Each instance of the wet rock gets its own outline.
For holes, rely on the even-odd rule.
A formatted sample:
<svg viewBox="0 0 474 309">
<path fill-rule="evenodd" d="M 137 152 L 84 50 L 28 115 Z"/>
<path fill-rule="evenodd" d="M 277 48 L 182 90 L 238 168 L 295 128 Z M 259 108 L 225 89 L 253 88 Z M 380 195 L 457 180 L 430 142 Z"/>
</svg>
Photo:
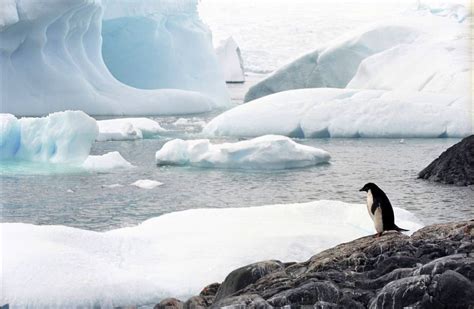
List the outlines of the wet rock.
<svg viewBox="0 0 474 309">
<path fill-rule="evenodd" d="M 184 304 L 180 300 L 173 298 L 168 298 L 161 301 L 161 302 L 154 306 L 154 309 L 182 309 L 184 308 Z"/>
<path fill-rule="evenodd" d="M 419 178 L 430 180 L 447 184 L 452 184 L 460 186 L 465 186 L 474 184 L 474 135 L 465 138 L 460 142 L 451 147 L 444 152 L 434 161 L 419 173 Z"/>
<path fill-rule="evenodd" d="M 324 251 L 301 263 L 282 263 L 278 261 L 268 261 L 252 264 L 235 270 L 229 274 L 218 290 L 216 298 L 210 305 L 214 308 L 229 306 L 233 308 L 270 308 L 275 307 L 298 308 L 306 306 L 313 308 L 399 308 L 407 307 L 420 308 L 474 308 L 474 247 L 473 243 L 474 229 L 474 221 L 460 222 L 428 226 L 414 233 L 411 237 L 395 232 L 389 232 L 376 239 L 371 236 L 360 238 Z"/>
<path fill-rule="evenodd" d="M 217 301 L 233 294 L 238 291 L 255 282 L 259 279 L 271 273 L 284 269 L 284 265 L 279 261 L 275 261 L 265 261 L 252 264 L 242 267 L 233 271 L 226 277 L 224 281 L 220 286 L 217 292 L 215 299 Z"/>
</svg>

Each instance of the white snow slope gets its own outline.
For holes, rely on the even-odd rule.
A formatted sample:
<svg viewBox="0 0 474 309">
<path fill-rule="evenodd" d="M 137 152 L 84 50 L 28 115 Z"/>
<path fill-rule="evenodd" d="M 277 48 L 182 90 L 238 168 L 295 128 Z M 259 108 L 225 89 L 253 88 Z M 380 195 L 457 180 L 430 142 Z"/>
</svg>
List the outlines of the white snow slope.
<svg viewBox="0 0 474 309">
<path fill-rule="evenodd" d="M 130 305 L 153 304 L 165 297 L 179 297 L 183 299 L 197 293 L 207 284 L 222 281 L 231 270 L 256 261 L 270 259 L 279 259 L 283 261 L 303 261 L 322 250 L 359 237 L 375 233 L 373 225 L 365 206 L 334 201 L 319 201 L 305 204 L 275 205 L 249 208 L 197 209 L 172 213 L 148 220 L 137 226 L 104 232 L 96 232 L 61 226 L 41 226 L 19 223 L 1 223 L 0 256 L 3 260 L 0 276 L 3 280 L 0 298 L 0 303 L 9 303 L 11 307 L 30 306 L 40 307 L 49 306 L 62 307 L 91 306 L 113 307 Z M 410 213 L 402 209 L 394 208 L 398 225 L 413 231 L 421 227 L 420 222 Z"/>
<path fill-rule="evenodd" d="M 440 93 L 467 94 L 470 90 L 470 22 L 466 7 L 459 5 L 436 7 L 420 5 L 417 10 L 408 12 L 404 15 L 361 29 L 356 30 L 321 47 L 312 52 L 301 57 L 279 69 L 250 89 L 244 98 L 246 102 L 274 93 L 292 89 L 324 87 L 419 91 Z"/>
<path fill-rule="evenodd" d="M 331 156 L 325 151 L 317 148 L 299 144 L 287 137 L 274 135 L 267 135 L 249 140 L 232 143 L 212 144 L 207 139 L 195 140 L 186 140 L 177 139 L 167 142 L 156 154 L 156 161 L 158 165 L 188 165 L 202 167 L 230 168 L 243 169 L 279 169 L 294 168 L 312 166 L 323 163 L 327 163 Z"/>
<path fill-rule="evenodd" d="M 168 1 L 156 2 L 156 6 L 162 10 L 182 4 L 182 8 L 191 10 L 179 18 L 180 26 L 189 30 L 180 38 L 181 31 L 174 32 L 173 42 L 183 40 L 197 45 L 193 49 L 203 66 L 207 65 L 207 69 L 195 66 L 189 66 L 189 70 L 195 70 L 192 75 L 177 68 L 172 71 L 163 69 L 161 75 L 164 80 L 168 75 L 177 82 L 162 87 L 182 88 L 150 90 L 137 89 L 117 81 L 108 70 L 102 57 L 102 20 L 104 5 L 100 0 L 51 0 L 46 2 L 34 0 L 4 0 L 0 12 L 0 88 L 1 98 L 0 111 L 17 115 L 43 115 L 57 111 L 71 109 L 80 110 L 93 115 L 139 115 L 196 113 L 208 111 L 218 105 L 222 106 L 227 104 L 224 79 L 209 72 L 219 71 L 207 28 L 201 27 L 194 5 L 188 3 L 196 1 L 181 0 L 177 3 Z M 134 4 L 127 5 L 111 0 L 107 5 L 123 7 L 128 17 L 133 11 Z M 132 72 L 141 72 L 135 64 L 122 59 L 122 68 Z M 198 85 L 189 85 L 188 79 L 196 80 L 197 76 L 199 80 L 197 84 L 207 83 L 218 90 L 209 91 Z M 187 46 L 174 44 L 175 48 L 170 47 L 169 53 L 178 53 Z M 129 57 L 133 57 L 127 51 L 118 49 L 113 52 Z M 161 61 L 167 61 L 165 52 L 161 49 L 161 54 L 155 57 Z M 143 61 L 151 60 L 144 57 Z M 216 91 L 222 94 L 216 96 Z M 180 90 L 191 89 L 196 91 Z"/>
<path fill-rule="evenodd" d="M 470 114 L 471 102 L 469 96 L 465 96 L 417 92 L 323 88 L 312 88 L 286 91 L 267 96 L 236 107 L 219 115 L 208 123 L 202 132 L 208 135 L 253 137 L 268 134 L 276 134 L 294 137 L 316 138 L 321 137 L 388 137 L 392 138 L 411 137 L 462 137 L 471 134 L 473 128 Z"/>
</svg>

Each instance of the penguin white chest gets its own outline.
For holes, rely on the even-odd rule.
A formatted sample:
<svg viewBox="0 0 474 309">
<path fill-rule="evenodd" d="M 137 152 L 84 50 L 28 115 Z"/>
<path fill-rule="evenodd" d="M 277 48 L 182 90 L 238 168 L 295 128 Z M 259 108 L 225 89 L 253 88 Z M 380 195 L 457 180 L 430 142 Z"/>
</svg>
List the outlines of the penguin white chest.
<svg viewBox="0 0 474 309">
<path fill-rule="evenodd" d="M 374 201 L 373 195 L 371 191 L 372 190 L 368 190 L 367 195 L 367 208 L 368 212 L 372 219 L 374 223 L 375 230 L 379 233 L 383 232 L 383 228 L 382 211 L 380 207 L 377 207 L 374 213 L 372 213 L 371 209 L 373 205 Z"/>
<path fill-rule="evenodd" d="M 373 204 L 373 196 L 371 190 L 368 190 L 367 195 L 367 208 L 368 212 L 372 219 L 374 219 L 374 215 L 371 211 L 371 208 Z"/>
</svg>

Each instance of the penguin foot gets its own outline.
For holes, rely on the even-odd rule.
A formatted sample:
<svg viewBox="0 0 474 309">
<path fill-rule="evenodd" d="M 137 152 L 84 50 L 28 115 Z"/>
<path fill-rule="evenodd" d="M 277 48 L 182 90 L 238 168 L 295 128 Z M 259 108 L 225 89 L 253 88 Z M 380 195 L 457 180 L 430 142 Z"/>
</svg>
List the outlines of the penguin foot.
<svg viewBox="0 0 474 309">
<path fill-rule="evenodd" d="M 383 232 L 379 233 L 377 233 L 372 236 L 375 238 L 379 238 L 382 234 Z"/>
</svg>

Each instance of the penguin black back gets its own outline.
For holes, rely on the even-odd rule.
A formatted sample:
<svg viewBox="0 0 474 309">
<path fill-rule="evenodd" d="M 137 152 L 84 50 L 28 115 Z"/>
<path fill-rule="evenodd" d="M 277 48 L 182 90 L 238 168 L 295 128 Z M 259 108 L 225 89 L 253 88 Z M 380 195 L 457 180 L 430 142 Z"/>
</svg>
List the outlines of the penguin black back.
<svg viewBox="0 0 474 309">
<path fill-rule="evenodd" d="M 389 199 L 382 189 L 377 186 L 376 184 L 372 183 L 368 183 L 359 191 L 371 192 L 373 201 L 371 212 L 374 213 L 377 207 L 380 207 L 382 216 L 383 228 L 384 231 L 392 230 L 401 231 L 408 231 L 398 227 L 395 223 L 395 221 L 393 209 Z"/>
</svg>

